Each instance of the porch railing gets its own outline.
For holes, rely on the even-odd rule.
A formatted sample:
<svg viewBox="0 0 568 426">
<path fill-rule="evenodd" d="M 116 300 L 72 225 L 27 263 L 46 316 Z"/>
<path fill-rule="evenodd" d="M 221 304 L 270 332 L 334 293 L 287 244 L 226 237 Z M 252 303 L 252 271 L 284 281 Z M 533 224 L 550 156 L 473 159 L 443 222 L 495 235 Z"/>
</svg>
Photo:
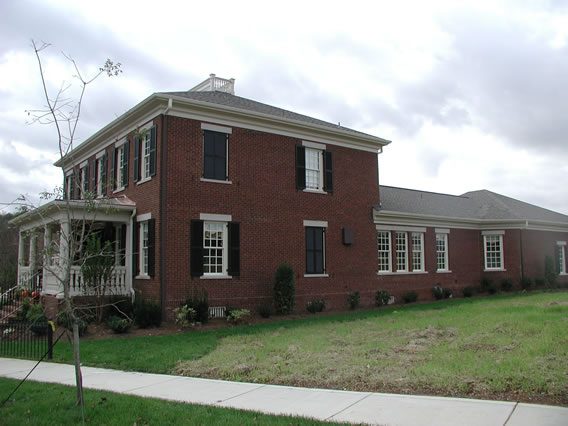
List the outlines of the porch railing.
<svg viewBox="0 0 568 426">
<path fill-rule="evenodd" d="M 31 292 L 36 291 L 40 291 L 42 287 L 42 269 L 31 270 L 33 269 L 29 266 L 20 266 L 19 270 L 18 279 L 18 287 L 23 290 L 27 290 Z"/>
<path fill-rule="evenodd" d="M 130 290 L 127 283 L 126 276 L 126 266 L 116 266 L 111 275 L 110 281 L 104 284 L 104 295 L 124 295 L 129 294 Z M 95 295 L 97 291 L 91 287 L 85 285 L 84 277 L 83 277 L 80 266 L 71 266 L 70 287 L 70 296 Z"/>
</svg>

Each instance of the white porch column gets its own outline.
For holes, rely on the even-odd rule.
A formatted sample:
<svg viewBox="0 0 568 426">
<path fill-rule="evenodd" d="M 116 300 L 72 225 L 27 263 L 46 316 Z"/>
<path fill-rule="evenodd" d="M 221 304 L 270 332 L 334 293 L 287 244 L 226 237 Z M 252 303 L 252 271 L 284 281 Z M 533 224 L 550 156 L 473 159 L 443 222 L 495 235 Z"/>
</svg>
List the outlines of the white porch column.
<svg viewBox="0 0 568 426">
<path fill-rule="evenodd" d="M 52 227 L 49 225 L 45 225 L 44 230 L 44 265 L 51 265 L 52 261 L 53 251 L 51 246 L 52 242 Z"/>
<path fill-rule="evenodd" d="M 66 265 L 66 263 L 70 261 L 69 256 L 69 247 L 71 227 L 69 221 L 62 221 L 60 224 L 61 228 L 60 237 L 59 264 L 63 269 Z"/>
<path fill-rule="evenodd" d="M 29 259 L 30 272 L 28 286 L 31 291 L 34 291 L 36 286 L 35 284 L 37 279 L 37 240 L 38 238 L 35 230 L 30 238 Z"/>
</svg>

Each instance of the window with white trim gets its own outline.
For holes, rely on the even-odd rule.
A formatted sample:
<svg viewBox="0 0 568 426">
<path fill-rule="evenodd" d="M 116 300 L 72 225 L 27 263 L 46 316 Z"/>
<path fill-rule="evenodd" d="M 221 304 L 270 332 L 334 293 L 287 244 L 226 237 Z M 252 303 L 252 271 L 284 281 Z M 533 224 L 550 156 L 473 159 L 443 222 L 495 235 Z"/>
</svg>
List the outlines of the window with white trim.
<svg viewBox="0 0 568 426">
<path fill-rule="evenodd" d="M 561 242 L 557 242 L 558 256 L 559 274 L 561 275 L 565 275 L 567 274 L 566 251 L 566 243 L 567 242 L 563 241 Z"/>
<path fill-rule="evenodd" d="M 395 246 L 396 268 L 396 272 L 406 272 L 408 269 L 407 246 L 407 232 L 395 232 Z"/>
<path fill-rule="evenodd" d="M 424 243 L 423 245 L 424 238 L 424 234 L 419 232 L 412 232 L 411 236 L 412 248 L 412 266 L 413 272 L 424 272 Z"/>
<path fill-rule="evenodd" d="M 391 272 L 391 233 L 387 231 L 377 231 L 378 262 L 378 272 Z"/>
<path fill-rule="evenodd" d="M 74 176 L 73 171 L 65 176 L 64 193 L 64 199 L 70 200 L 74 198 Z"/>
<path fill-rule="evenodd" d="M 448 261 L 448 253 L 447 234 L 443 233 L 436 233 L 436 268 L 438 272 L 444 272 L 449 270 Z"/>
<path fill-rule="evenodd" d="M 226 223 L 218 222 L 209 222 L 205 221 L 203 225 L 203 275 L 225 275 L 227 270 L 226 233 Z"/>
<path fill-rule="evenodd" d="M 326 274 L 325 257 L 325 227 L 307 226 L 305 227 L 306 235 L 306 274 L 309 275 Z"/>
<path fill-rule="evenodd" d="M 125 166 L 124 168 L 125 162 L 125 147 L 126 146 L 122 145 L 116 149 L 116 165 L 117 163 L 116 172 L 116 186 L 118 190 L 124 188 L 125 180 Z"/>
<path fill-rule="evenodd" d="M 86 165 L 80 169 L 80 175 L 81 195 L 80 199 L 84 199 L 86 198 L 89 191 L 89 170 L 88 165 Z"/>
<path fill-rule="evenodd" d="M 140 254 L 139 259 L 140 263 L 139 268 L 139 274 L 142 276 L 149 276 L 149 240 L 148 221 L 144 221 L 139 223 L 139 229 L 140 235 L 139 239 L 140 243 Z"/>
<path fill-rule="evenodd" d="M 142 166 L 141 175 L 142 179 L 149 179 L 150 175 L 151 141 L 150 132 L 148 131 L 143 134 L 142 139 Z"/>
<path fill-rule="evenodd" d="M 305 148 L 306 185 L 306 189 L 323 190 L 323 175 L 322 171 L 323 157 L 323 151 L 321 150 L 310 148 Z"/>
<path fill-rule="evenodd" d="M 503 269 L 503 235 L 484 235 L 484 246 L 485 270 L 499 270 Z"/>
</svg>

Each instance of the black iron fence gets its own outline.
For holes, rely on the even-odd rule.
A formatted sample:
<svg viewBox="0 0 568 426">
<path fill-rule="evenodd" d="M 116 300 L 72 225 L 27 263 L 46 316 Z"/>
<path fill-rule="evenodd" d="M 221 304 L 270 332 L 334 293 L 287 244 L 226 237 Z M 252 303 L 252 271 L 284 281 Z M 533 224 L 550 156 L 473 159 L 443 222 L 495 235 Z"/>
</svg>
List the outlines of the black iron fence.
<svg viewBox="0 0 568 426">
<path fill-rule="evenodd" d="M 20 320 L 13 318 L 5 318 L 0 321 L 0 356 L 13 357 L 21 357 L 35 359 L 41 359 L 47 352 L 47 358 L 52 360 L 53 354 L 53 329 L 51 323 L 44 321 L 33 323 L 24 320 Z"/>
</svg>

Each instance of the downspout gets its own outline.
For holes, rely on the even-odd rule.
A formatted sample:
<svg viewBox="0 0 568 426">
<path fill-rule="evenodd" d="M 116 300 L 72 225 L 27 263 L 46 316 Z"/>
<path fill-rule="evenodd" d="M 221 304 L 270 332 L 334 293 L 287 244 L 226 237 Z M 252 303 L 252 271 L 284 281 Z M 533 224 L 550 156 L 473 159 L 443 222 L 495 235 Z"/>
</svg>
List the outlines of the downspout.
<svg viewBox="0 0 568 426">
<path fill-rule="evenodd" d="M 133 273 L 133 260 L 134 256 L 133 255 L 134 251 L 133 240 L 133 233 L 135 229 L 134 224 L 135 219 L 136 215 L 136 207 L 135 207 L 130 217 L 130 222 L 129 224 L 130 228 L 130 232 L 127 244 L 129 244 L 130 248 L 130 263 L 129 261 L 130 268 L 126 272 L 129 278 L 131 283 L 130 288 L 131 298 L 131 302 L 134 303 L 135 301 L 134 280 Z"/>
<path fill-rule="evenodd" d="M 166 242 L 167 218 L 166 205 L 167 171 L 166 173 L 167 153 L 166 145 L 167 137 L 168 113 L 172 108 L 173 100 L 169 97 L 167 106 L 162 116 L 162 125 L 160 153 L 160 190 L 159 194 L 160 202 L 160 252 L 160 297 L 162 314 L 162 318 L 166 319 L 167 286 L 166 273 Z"/>
</svg>

